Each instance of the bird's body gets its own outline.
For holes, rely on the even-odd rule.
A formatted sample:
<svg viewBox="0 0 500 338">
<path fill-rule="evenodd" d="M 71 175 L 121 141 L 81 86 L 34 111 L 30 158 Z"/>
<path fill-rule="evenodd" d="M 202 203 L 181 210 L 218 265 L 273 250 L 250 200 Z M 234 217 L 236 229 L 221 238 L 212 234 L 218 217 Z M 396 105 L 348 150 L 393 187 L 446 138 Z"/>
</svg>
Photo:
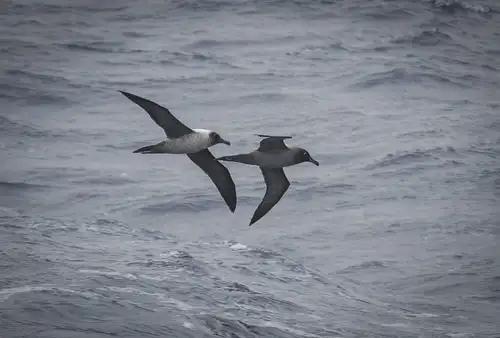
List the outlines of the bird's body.
<svg viewBox="0 0 500 338">
<path fill-rule="evenodd" d="M 256 150 L 251 152 L 247 154 L 242 154 L 229 156 L 225 156 L 220 158 L 221 160 L 244 163 L 245 164 L 258 166 L 262 168 L 282 168 L 292 166 L 297 164 L 296 158 L 301 154 L 302 148 L 293 147 L 289 148 L 274 152 L 268 152 Z"/>
<path fill-rule="evenodd" d="M 228 170 L 219 162 L 214 157 L 207 148 L 220 143 L 224 143 L 230 146 L 230 142 L 226 141 L 216 132 L 206 129 L 191 129 L 185 125 L 172 115 L 168 109 L 154 102 L 130 93 L 120 91 L 122 94 L 145 110 L 157 125 L 163 129 L 167 137 L 164 141 L 137 149 L 133 153 L 150 154 L 185 154 L 210 177 L 231 211 L 234 212 L 236 207 L 237 199 L 234 183 Z"/>
<path fill-rule="evenodd" d="M 208 148 L 213 145 L 213 141 L 210 136 L 211 130 L 203 129 L 193 129 L 193 132 L 176 138 L 167 138 L 163 141 L 152 146 L 148 146 L 138 149 L 133 152 L 144 153 L 157 153 L 180 154 L 192 154 Z"/>
<path fill-rule="evenodd" d="M 289 148 L 284 144 L 284 140 L 292 137 L 287 136 L 280 136 L 258 135 L 265 138 L 261 141 L 258 149 L 246 154 L 240 154 L 221 157 L 217 160 L 221 160 L 259 166 L 266 184 L 266 192 L 263 199 L 257 208 L 253 215 L 249 225 L 252 225 L 266 214 L 277 204 L 289 187 L 290 184 L 282 168 L 298 164 L 304 162 L 310 162 L 316 165 L 320 164 L 312 158 L 306 150 L 296 147 Z"/>
</svg>

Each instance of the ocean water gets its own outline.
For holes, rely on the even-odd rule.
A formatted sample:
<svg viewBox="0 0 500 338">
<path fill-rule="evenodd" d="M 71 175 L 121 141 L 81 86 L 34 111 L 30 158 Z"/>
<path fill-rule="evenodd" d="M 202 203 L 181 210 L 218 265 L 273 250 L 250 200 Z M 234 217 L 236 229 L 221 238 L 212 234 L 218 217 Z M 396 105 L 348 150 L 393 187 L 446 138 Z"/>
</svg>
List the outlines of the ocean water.
<svg viewBox="0 0 500 338">
<path fill-rule="evenodd" d="M 310 1 L 255 0 L 25 1 L 0 2 L 0 337 L 305 337 L 500 337 L 500 3 L 494 0 Z M 184 155 L 147 156 L 131 153 L 139 147 L 159 141 L 165 136 L 144 111 L 116 91 L 121 89 L 157 101 L 192 128 L 211 128 L 233 143 L 230 147 L 220 144 L 210 149 L 217 156 L 250 151 L 258 145 L 257 133 L 294 136 L 286 144 L 305 147 L 321 165 L 301 164 L 284 170 L 292 184 L 282 200 L 259 223 L 247 225 L 266 188 L 258 168 L 227 162 L 237 187 L 238 203 L 235 214 L 230 213 L 209 178 Z"/>
</svg>

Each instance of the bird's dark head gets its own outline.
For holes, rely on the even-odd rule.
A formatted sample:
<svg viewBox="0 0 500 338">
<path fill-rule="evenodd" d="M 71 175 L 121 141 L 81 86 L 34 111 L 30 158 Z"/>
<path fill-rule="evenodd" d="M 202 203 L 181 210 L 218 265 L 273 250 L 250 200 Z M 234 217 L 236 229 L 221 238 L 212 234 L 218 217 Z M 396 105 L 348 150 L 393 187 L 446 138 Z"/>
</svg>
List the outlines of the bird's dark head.
<svg viewBox="0 0 500 338">
<path fill-rule="evenodd" d="M 212 131 L 209 133 L 209 137 L 211 141 L 212 145 L 219 144 L 219 143 L 223 143 L 227 145 L 230 145 L 230 142 L 222 138 L 218 133 Z"/>
<path fill-rule="evenodd" d="M 310 154 L 305 149 L 299 148 L 297 150 L 296 156 L 295 154 L 297 163 L 308 162 L 310 162 L 316 165 L 317 166 L 319 166 L 319 162 L 312 158 Z"/>
</svg>

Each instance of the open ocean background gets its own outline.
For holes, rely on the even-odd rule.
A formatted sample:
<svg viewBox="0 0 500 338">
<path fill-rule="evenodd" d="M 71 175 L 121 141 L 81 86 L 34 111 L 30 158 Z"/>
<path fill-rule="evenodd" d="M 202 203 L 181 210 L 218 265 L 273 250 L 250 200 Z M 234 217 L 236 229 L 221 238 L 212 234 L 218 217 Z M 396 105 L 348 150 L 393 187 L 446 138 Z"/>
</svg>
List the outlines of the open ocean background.
<svg viewBox="0 0 500 338">
<path fill-rule="evenodd" d="M 500 337 L 500 2 L 464 0 L 338 1 L 275 0 L 13 1 L 0 3 L 0 337 L 86 338 L 109 337 L 454 337 Z M 292 184 L 280 203 L 254 226 L 247 225 L 266 189 L 259 168 L 226 162 L 237 186 L 238 206 L 232 215 L 208 177 L 184 155 L 133 155 L 133 149 L 162 140 L 164 134 L 143 110 L 116 91 L 123 90 L 157 101 L 192 128 L 211 128 L 233 143 L 230 147 L 218 145 L 210 149 L 217 156 L 249 151 L 258 146 L 257 133 L 294 136 L 286 144 L 304 147 L 321 165 L 303 164 L 284 170 Z"/>
</svg>

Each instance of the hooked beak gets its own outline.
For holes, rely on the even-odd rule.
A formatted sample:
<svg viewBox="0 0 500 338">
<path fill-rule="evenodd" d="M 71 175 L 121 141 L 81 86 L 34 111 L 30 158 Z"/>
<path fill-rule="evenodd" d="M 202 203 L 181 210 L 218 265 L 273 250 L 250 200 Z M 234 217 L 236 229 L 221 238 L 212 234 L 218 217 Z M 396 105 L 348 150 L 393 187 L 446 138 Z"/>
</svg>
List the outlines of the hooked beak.
<svg viewBox="0 0 500 338">
<path fill-rule="evenodd" d="M 316 165 L 317 166 L 319 166 L 319 162 L 317 161 L 311 157 L 310 156 L 309 162 L 310 162 Z"/>
<path fill-rule="evenodd" d="M 222 138 L 221 137 L 219 143 L 223 143 L 229 146 L 232 144 L 228 141 Z"/>
</svg>

